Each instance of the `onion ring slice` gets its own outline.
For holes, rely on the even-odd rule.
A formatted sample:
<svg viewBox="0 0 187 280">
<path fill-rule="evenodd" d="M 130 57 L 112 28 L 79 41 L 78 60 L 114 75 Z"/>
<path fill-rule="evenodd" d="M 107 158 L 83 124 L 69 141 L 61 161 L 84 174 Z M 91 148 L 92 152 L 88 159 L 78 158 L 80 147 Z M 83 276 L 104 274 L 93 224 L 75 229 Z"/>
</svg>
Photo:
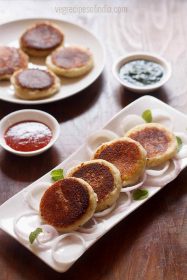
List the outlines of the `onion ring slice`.
<svg viewBox="0 0 187 280">
<path fill-rule="evenodd" d="M 83 253 L 86 249 L 86 245 L 85 241 L 81 235 L 77 233 L 73 232 L 71 233 L 64 234 L 56 238 L 53 244 L 52 249 L 52 257 L 55 262 L 59 264 L 69 264 L 73 262 L 79 258 Z M 62 254 L 59 254 L 57 253 L 59 248 L 62 248 Z M 62 243 L 61 245 L 59 244 Z"/>
<path fill-rule="evenodd" d="M 145 122 L 141 116 L 134 114 L 130 114 L 128 115 L 121 121 L 120 130 L 122 135 L 126 134 L 127 131 L 133 128 L 138 125 L 142 124 L 146 123 Z"/>
<path fill-rule="evenodd" d="M 45 224 L 47 225 L 41 225 L 40 227 L 42 228 L 43 232 L 37 236 L 35 245 L 40 248 L 43 249 L 47 249 L 51 248 L 52 244 L 57 236 L 59 236 L 58 232 L 57 231 L 53 226 L 49 225 Z"/>
<path fill-rule="evenodd" d="M 75 168 L 73 167 L 81 163 L 81 161 L 79 160 L 73 160 L 69 162 L 68 162 L 64 169 L 65 169 L 65 173 L 68 174 L 71 170 L 73 168 Z"/>
<path fill-rule="evenodd" d="M 146 170 L 146 174 L 150 176 L 156 176 L 154 177 L 162 175 L 168 170 L 170 163 L 168 160 L 167 162 L 162 165 L 161 168 L 162 169 L 155 169 L 157 168 L 153 169 L 148 169 Z"/>
<path fill-rule="evenodd" d="M 160 109 L 154 109 L 153 108 L 152 113 L 153 122 L 159 123 L 163 125 L 168 128 L 168 129 L 172 131 L 173 129 L 173 118 L 166 112 Z"/>
<path fill-rule="evenodd" d="M 114 210 L 114 214 L 119 214 L 123 212 L 123 211 L 127 209 L 127 207 L 131 204 L 132 200 L 132 196 L 130 192 L 121 193 L 124 195 L 124 193 L 127 197 L 127 200 L 124 202 L 120 203 L 120 205 L 116 207 L 115 212 Z"/>
<path fill-rule="evenodd" d="M 51 185 L 51 183 L 45 182 L 42 183 L 39 183 L 34 186 L 34 188 L 33 188 L 27 193 L 26 198 L 27 202 L 32 209 L 36 211 L 39 211 L 39 205 L 40 200 L 39 198 L 39 202 L 35 197 L 37 193 L 41 193 L 42 195 L 40 196 L 42 196 L 46 189 L 50 187 Z"/>
<path fill-rule="evenodd" d="M 125 192 L 123 193 L 127 192 L 132 191 L 141 187 L 144 183 L 147 177 L 147 176 L 146 172 L 145 172 L 141 181 L 138 183 L 132 186 L 128 187 L 123 187 L 121 190 L 121 192 Z"/>
<path fill-rule="evenodd" d="M 113 204 L 113 205 L 106 209 L 100 212 L 95 213 L 93 216 L 97 218 L 101 218 L 106 216 L 111 213 L 114 209 L 116 205 L 116 203 Z"/>
<path fill-rule="evenodd" d="M 21 241 L 25 243 L 29 243 L 29 235 L 23 231 L 21 230 L 20 229 L 18 225 L 19 221 L 24 217 L 34 216 L 38 216 L 38 213 L 33 211 L 31 212 L 25 213 L 20 215 L 14 219 L 13 226 L 14 231 L 16 235 Z"/>
<path fill-rule="evenodd" d="M 159 177 L 159 181 L 157 177 L 149 176 L 148 177 L 145 184 L 145 187 L 149 186 L 156 187 L 160 187 L 164 186 L 173 180 L 177 177 L 181 170 L 181 166 L 179 164 L 178 160 L 173 159 L 171 162 L 170 166 L 167 171 L 169 171 Z M 173 169 L 171 165 L 171 163 L 173 165 Z"/>
<path fill-rule="evenodd" d="M 182 159 L 187 158 L 187 145 L 183 145 L 185 146 L 182 146 L 181 150 L 179 151 L 175 157 L 177 159 Z"/>
<path fill-rule="evenodd" d="M 115 133 L 109 130 L 105 129 L 98 131 L 93 134 L 87 138 L 86 143 L 86 148 L 89 155 L 90 156 L 94 155 L 93 154 L 100 145 L 106 142 L 110 141 L 114 139 L 119 138 L 119 136 Z"/>
<path fill-rule="evenodd" d="M 95 218 L 93 216 L 89 221 L 78 229 L 79 232 L 84 233 L 92 233 L 97 230 L 98 226 L 98 224 Z M 92 223 L 91 225 L 89 224 Z"/>
</svg>

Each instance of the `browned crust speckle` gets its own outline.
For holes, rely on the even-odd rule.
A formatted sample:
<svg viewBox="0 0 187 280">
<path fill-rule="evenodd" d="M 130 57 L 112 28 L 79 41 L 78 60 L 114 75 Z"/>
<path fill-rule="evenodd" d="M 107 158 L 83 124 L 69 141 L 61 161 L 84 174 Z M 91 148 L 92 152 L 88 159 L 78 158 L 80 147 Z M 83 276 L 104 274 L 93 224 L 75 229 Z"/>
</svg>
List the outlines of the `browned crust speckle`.
<svg viewBox="0 0 187 280">
<path fill-rule="evenodd" d="M 28 58 L 26 54 L 24 53 L 19 49 L 13 47 L 1 46 L 0 49 L 0 79 L 6 76 L 11 76 L 15 71 L 19 69 L 26 68 L 28 64 Z"/>
<path fill-rule="evenodd" d="M 147 160 L 146 165 L 149 167 L 154 167 L 160 165 L 174 157 L 177 152 L 177 143 L 175 135 L 165 127 L 162 125 L 158 123 L 149 123 L 145 124 L 137 125 L 126 133 L 126 136 L 137 141 L 143 146 L 147 153 Z"/>
<path fill-rule="evenodd" d="M 108 167 L 98 163 L 92 163 L 86 165 L 82 164 L 79 169 L 75 171 L 72 175 L 74 177 L 82 178 L 83 180 L 87 181 L 94 190 L 94 191 L 97 195 L 98 199 L 98 202 L 104 198 L 113 190 L 114 186 L 114 179 L 109 168 Z"/>
<path fill-rule="evenodd" d="M 42 50 L 42 51 L 47 50 L 51 50 L 51 51 L 61 45 L 63 41 L 64 37 L 62 32 L 54 25 L 48 22 L 39 22 L 27 30 L 25 32 L 21 37 L 20 40 L 21 46 L 23 49 Z"/>
<path fill-rule="evenodd" d="M 142 146 L 137 142 L 127 137 L 123 137 L 116 140 L 115 140 L 105 143 L 98 148 L 94 155 L 93 159 L 102 159 L 107 161 L 113 164 L 119 169 L 123 183 L 123 186 L 127 185 L 132 184 L 138 181 L 138 180 L 142 174 L 145 168 L 146 160 L 146 152 Z"/>
<path fill-rule="evenodd" d="M 155 127 L 148 127 L 130 134 L 130 137 L 136 141 L 138 141 L 144 147 L 147 152 L 147 157 L 149 158 L 159 154 L 163 153 L 167 150 L 170 139 L 167 133 L 159 128 Z"/>
<path fill-rule="evenodd" d="M 52 53 L 51 57 L 52 63 L 59 67 L 64 69 L 79 68 L 85 66 L 89 61 L 91 57 L 91 55 L 89 51 L 88 50 L 84 50 L 80 48 L 76 47 L 62 47 L 64 48 L 59 48 L 59 49 Z"/>
<path fill-rule="evenodd" d="M 120 170 L 121 174 L 128 173 L 128 174 L 133 173 L 134 168 L 137 162 L 141 157 L 140 152 L 136 144 L 131 142 L 123 141 L 119 141 L 105 147 L 102 151 L 95 154 L 95 158 L 98 158 L 106 160 L 112 163 L 113 164 Z"/>
<path fill-rule="evenodd" d="M 41 200 L 40 205 L 40 212 L 41 216 L 46 222 L 55 227 L 59 228 L 68 226 L 72 224 L 78 220 L 81 216 L 85 214 L 89 206 L 89 195 L 88 191 L 84 185 L 79 182 L 74 178 L 68 178 L 59 181 L 53 184 L 44 194 Z"/>
<path fill-rule="evenodd" d="M 20 72 L 17 73 L 16 77 L 16 81 L 20 87 L 29 89 L 34 90 L 40 90 L 49 89 L 54 83 L 54 77 L 47 71 L 39 69 L 25 69 Z"/>
</svg>

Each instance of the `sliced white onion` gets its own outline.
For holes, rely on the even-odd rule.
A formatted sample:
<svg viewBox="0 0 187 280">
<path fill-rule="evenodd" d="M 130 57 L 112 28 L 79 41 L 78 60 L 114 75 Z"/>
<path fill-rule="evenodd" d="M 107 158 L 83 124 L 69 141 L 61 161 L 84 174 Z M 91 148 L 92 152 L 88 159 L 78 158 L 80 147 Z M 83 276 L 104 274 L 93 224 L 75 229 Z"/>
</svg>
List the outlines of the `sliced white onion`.
<svg viewBox="0 0 187 280">
<path fill-rule="evenodd" d="M 170 163 L 168 160 L 167 162 L 163 164 L 157 168 L 153 169 L 148 169 L 146 170 L 146 174 L 150 176 L 158 176 L 162 175 L 168 170 Z"/>
<path fill-rule="evenodd" d="M 20 229 L 20 227 L 18 225 L 19 222 L 22 218 L 27 217 L 34 216 L 38 216 L 38 213 L 33 211 L 31 212 L 25 213 L 20 215 L 14 219 L 13 226 L 14 231 L 16 235 L 21 241 L 25 243 L 29 243 L 29 234 L 25 232 L 24 233 L 24 229 Z"/>
<path fill-rule="evenodd" d="M 153 122 L 159 123 L 163 125 L 168 128 L 168 129 L 172 131 L 173 129 L 173 120 L 172 116 L 163 110 L 159 109 L 153 109 L 151 110 L 152 112 Z"/>
<path fill-rule="evenodd" d="M 184 159 L 177 159 L 179 165 L 181 170 L 182 170 L 187 167 L 187 158 L 182 158 Z"/>
<path fill-rule="evenodd" d="M 81 235 L 84 239 L 86 241 L 95 240 L 100 236 L 103 234 L 104 228 L 105 220 L 103 220 L 99 218 L 98 217 L 97 223 L 97 227 L 95 228 L 93 232 L 81 232 L 79 231 Z"/>
<path fill-rule="evenodd" d="M 68 174 L 71 170 L 73 168 L 77 165 L 78 165 L 82 162 L 79 160 L 73 160 L 71 161 L 70 161 L 65 165 L 64 169 L 66 174 Z"/>
<path fill-rule="evenodd" d="M 39 206 L 41 198 L 46 189 L 48 189 L 51 185 L 51 183 L 45 182 L 44 182 L 36 184 L 27 194 L 26 197 L 27 202 L 32 209 L 34 210 L 39 211 Z M 39 195 L 39 199 L 35 198 L 38 196 L 36 195 Z"/>
<path fill-rule="evenodd" d="M 183 159 L 187 160 L 187 137 L 186 133 L 182 133 L 176 132 L 175 135 L 181 138 L 182 142 L 182 144 L 181 148 L 178 152 L 175 157 L 177 160 L 184 160 Z M 183 166 L 185 167 L 186 165 L 187 164 L 183 161 Z"/>
<path fill-rule="evenodd" d="M 184 133 L 182 133 L 176 132 L 175 135 L 181 138 L 182 142 L 182 146 L 178 153 L 176 154 L 175 158 L 178 159 L 182 159 L 187 158 L 187 135 Z"/>
<path fill-rule="evenodd" d="M 127 134 L 126 133 L 127 131 L 133 128 L 138 125 L 142 124 L 146 123 L 145 122 L 142 117 L 134 114 L 131 114 L 127 116 L 121 121 L 120 127 L 121 135 Z"/>
<path fill-rule="evenodd" d="M 181 138 L 182 142 L 183 145 L 187 144 L 187 135 L 184 133 L 176 132 L 175 135 Z"/>
<path fill-rule="evenodd" d="M 122 207 L 124 208 L 125 206 L 125 208 L 129 206 L 130 205 L 132 200 L 132 196 L 130 192 L 124 192 L 126 193 L 121 193 L 120 196 L 120 201 L 118 201 L 118 206 L 117 204 L 116 211 L 117 209 L 117 208 Z M 126 198 L 124 202 L 124 198 L 121 198 L 125 195 L 127 199 Z"/>
<path fill-rule="evenodd" d="M 100 131 L 98 131 L 96 132 L 87 138 L 86 144 L 86 148 L 89 155 L 90 156 L 94 155 L 93 154 L 100 145 L 106 142 L 110 141 L 114 139 L 119 138 L 119 136 L 115 133 L 109 130 L 104 129 Z"/>
<path fill-rule="evenodd" d="M 124 187 L 121 189 L 122 190 L 120 191 L 125 193 L 139 188 L 143 185 L 147 177 L 147 176 L 146 172 L 145 172 L 141 181 L 138 183 L 132 186 L 128 187 Z"/>
<path fill-rule="evenodd" d="M 132 196 L 130 192 L 124 192 L 126 193 L 122 193 L 121 192 L 120 197 L 123 195 L 126 195 L 127 196 L 127 200 L 123 201 L 122 199 L 121 202 L 118 202 L 118 206 L 117 204 L 115 211 L 114 212 L 114 214 L 118 214 L 124 212 L 122 211 L 126 210 L 127 207 L 131 204 L 132 200 Z"/>
<path fill-rule="evenodd" d="M 39 226 L 43 229 L 42 233 L 40 233 L 36 239 L 36 243 L 33 243 L 38 247 L 43 249 L 47 249 L 51 248 L 52 244 L 57 236 L 59 236 L 58 232 L 57 231 L 53 226 L 49 225 L 45 224 L 47 225 L 43 225 Z"/>
<path fill-rule="evenodd" d="M 183 145 L 185 146 L 182 146 L 180 151 L 176 154 L 175 158 L 178 159 L 182 159 L 187 158 L 187 145 Z"/>
<path fill-rule="evenodd" d="M 95 218 L 93 216 L 89 221 L 78 229 L 79 232 L 86 233 L 92 233 L 97 230 L 98 226 L 98 224 Z"/>
<path fill-rule="evenodd" d="M 167 171 L 162 175 L 159 178 L 151 176 L 148 176 L 146 181 L 145 183 L 145 187 L 147 186 L 151 186 L 160 187 L 164 186 L 170 182 L 171 181 L 175 179 L 180 172 L 181 171 L 181 167 L 178 162 L 177 160 L 173 159 L 171 162 L 170 166 Z"/>
<path fill-rule="evenodd" d="M 106 209 L 100 212 L 96 212 L 94 215 L 94 217 L 99 218 L 105 217 L 106 216 L 111 213 L 114 209 L 116 205 L 116 203 L 113 204 L 113 205 Z"/>
<path fill-rule="evenodd" d="M 40 233 L 36 239 L 36 242 L 32 245 L 35 246 L 41 249 L 48 249 L 51 247 L 52 243 L 57 236 L 59 235 L 55 228 L 49 225 L 46 225 L 38 224 L 34 226 L 33 227 L 29 233 L 27 231 L 27 234 L 24 230 L 25 226 L 22 230 L 19 225 L 19 221 L 23 218 L 25 218 L 33 216 L 38 216 L 38 213 L 33 211 L 21 215 L 17 217 L 14 221 L 14 231 L 18 238 L 23 242 L 27 244 L 29 244 L 29 238 L 30 232 L 35 230 L 37 227 L 42 228 L 43 232 Z"/>
<path fill-rule="evenodd" d="M 71 233 L 64 234 L 56 238 L 53 244 L 52 249 L 52 257 L 55 262 L 59 264 L 68 264 L 73 262 L 79 258 L 83 253 L 86 249 L 86 245 L 85 241 L 81 235 L 77 233 L 73 232 Z M 60 248 L 62 252 L 61 253 L 59 252 L 58 254 L 58 252 Z"/>
</svg>

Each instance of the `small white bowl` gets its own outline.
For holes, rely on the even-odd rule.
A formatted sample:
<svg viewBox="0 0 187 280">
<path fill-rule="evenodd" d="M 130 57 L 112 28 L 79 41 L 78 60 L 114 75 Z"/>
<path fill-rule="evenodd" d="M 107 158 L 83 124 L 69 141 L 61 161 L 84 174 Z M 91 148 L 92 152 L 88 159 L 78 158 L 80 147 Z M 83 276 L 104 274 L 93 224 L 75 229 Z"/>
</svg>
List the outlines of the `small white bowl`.
<svg viewBox="0 0 187 280">
<path fill-rule="evenodd" d="M 25 109 L 26 110 L 22 110 L 16 111 L 4 117 L 0 122 L 0 145 L 6 150 L 16 155 L 28 157 L 37 155 L 42 153 L 50 148 L 55 142 L 59 136 L 60 132 L 60 128 L 59 124 L 55 118 L 49 114 L 45 112 L 39 110 Z M 44 147 L 40 149 L 33 151 L 26 152 L 14 150 L 9 146 L 6 143 L 4 136 L 5 133 L 9 127 L 19 122 L 27 121 L 29 120 L 41 122 L 48 126 L 52 132 L 52 138 L 50 142 Z"/>
<path fill-rule="evenodd" d="M 159 88 L 165 84 L 168 81 L 171 76 L 171 72 L 172 72 L 170 63 L 169 63 L 163 58 L 157 55 L 149 53 L 131 53 L 127 55 L 120 58 L 114 63 L 113 68 L 113 73 L 116 79 L 126 88 L 131 91 L 139 93 L 146 93 L 151 92 Z M 140 86 L 134 85 L 126 81 L 121 79 L 119 75 L 120 69 L 123 65 L 131 61 L 138 60 L 143 60 L 148 60 L 157 63 L 163 67 L 164 68 L 164 72 L 163 76 L 160 81 L 156 82 L 155 84 L 149 85 Z"/>
</svg>

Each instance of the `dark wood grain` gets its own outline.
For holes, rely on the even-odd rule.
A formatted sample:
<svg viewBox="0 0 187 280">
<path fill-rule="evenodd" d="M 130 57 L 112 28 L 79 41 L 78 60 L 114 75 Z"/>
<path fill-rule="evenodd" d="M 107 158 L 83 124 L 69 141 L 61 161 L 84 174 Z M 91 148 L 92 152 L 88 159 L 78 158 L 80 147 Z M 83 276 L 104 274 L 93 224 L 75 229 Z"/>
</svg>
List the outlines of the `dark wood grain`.
<svg viewBox="0 0 187 280">
<path fill-rule="evenodd" d="M 187 19 L 186 15 L 187 1 L 140 1 L 116 1 L 116 6 L 126 6 L 128 9 L 126 14 L 114 14 L 70 15 L 72 20 L 85 26 L 95 33 L 104 43 L 106 51 L 106 66 L 104 72 L 95 83 L 82 92 L 66 100 L 46 105 L 29 107 L 43 110 L 55 116 L 61 125 L 61 136 L 54 147 L 47 152 L 35 158 L 20 158 L 12 155 L 0 149 L 0 203 L 2 203 L 26 186 L 53 168 L 77 149 L 91 132 L 102 127 L 114 114 L 139 97 L 139 94 L 133 94 L 125 90 L 115 81 L 111 71 L 112 65 L 117 57 L 130 51 L 138 51 L 145 50 L 155 52 L 162 55 L 172 63 L 173 71 L 172 78 L 165 87 L 155 92 L 154 95 L 165 102 L 182 111 L 187 113 L 187 85 L 186 81 L 187 69 Z M 187 173 L 185 169 L 176 180 L 171 183 L 158 194 L 114 228 L 81 257 L 69 271 L 63 274 L 56 273 L 29 252 L 18 243 L 2 231 L 0 231 L 0 280 L 41 280 L 56 279 L 71 280 L 76 279 L 91 280 L 187 280 L 187 217 L 186 213 L 187 197 Z M 41 12 L 37 10 L 37 5 L 41 8 L 44 3 L 32 1 L 25 1 L 22 12 L 29 16 L 39 16 Z M 0 2 L 0 9 L 9 20 L 15 17 L 16 6 L 19 17 L 21 10 L 9 0 L 9 10 L 5 0 Z M 29 108 L 26 106 L 19 106 L 0 101 L 0 118 L 15 110 Z M 51 9 L 47 11 L 45 6 L 44 15 L 63 17 L 54 13 L 54 6 L 62 6 L 62 2 L 56 1 L 52 4 L 46 1 Z M 74 5 L 76 1 L 63 1 L 64 5 Z M 101 6 L 105 4 L 112 5 L 110 1 L 99 1 Z M 90 1 L 82 1 L 80 5 L 90 5 Z"/>
</svg>

